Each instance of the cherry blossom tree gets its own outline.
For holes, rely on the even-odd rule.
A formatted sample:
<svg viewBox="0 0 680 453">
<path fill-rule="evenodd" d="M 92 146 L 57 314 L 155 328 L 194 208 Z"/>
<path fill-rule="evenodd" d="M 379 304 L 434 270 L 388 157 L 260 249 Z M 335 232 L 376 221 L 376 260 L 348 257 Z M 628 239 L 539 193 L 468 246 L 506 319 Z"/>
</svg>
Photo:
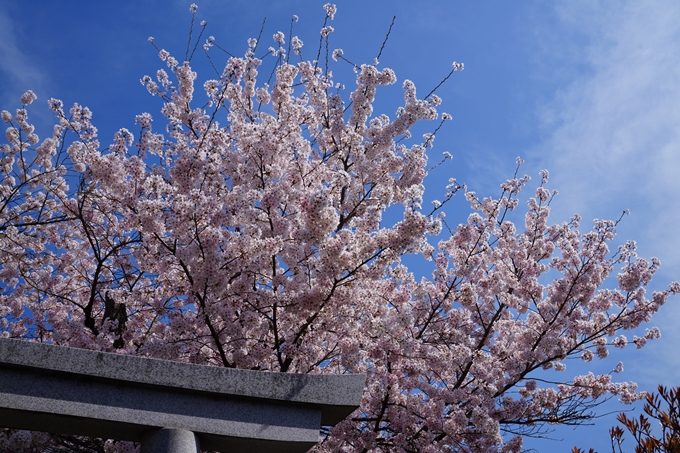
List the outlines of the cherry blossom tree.
<svg viewBox="0 0 680 453">
<path fill-rule="evenodd" d="M 565 360 L 606 358 L 609 347 L 625 347 L 629 340 L 621 333 L 645 324 L 680 284 L 650 295 L 645 290 L 660 262 L 637 257 L 633 241 L 610 251 L 617 221 L 595 221 L 593 228 L 581 233 L 578 215 L 563 223 L 549 224 L 551 194 L 546 170 L 526 207 L 518 198 L 530 177 L 517 175 L 500 185 L 500 196 L 481 198 L 452 179 L 444 195 L 445 203 L 459 189 L 471 206 L 467 222 L 450 230 L 443 220 L 443 202 L 428 210 L 422 207 L 428 155 L 435 134 L 415 140 L 409 132 L 416 123 L 439 118 L 437 94 L 419 97 L 411 80 L 403 81 L 403 104 L 392 118 L 372 112 L 378 90 L 397 81 L 394 71 L 374 64 L 356 65 L 356 86 L 349 94 L 334 80 L 320 51 L 327 45 L 336 8 L 328 4 L 317 59 L 304 60 L 302 39 L 276 32 L 270 54 L 277 61 L 271 84 L 258 82 L 260 40 L 250 39 L 244 57 L 233 57 L 198 92 L 188 50 L 184 63 L 158 48 L 165 69 L 141 80 L 148 91 L 162 100 L 160 119 L 141 112 L 136 133 L 121 128 L 108 146 L 100 142 L 90 109 L 76 104 L 66 110 L 60 100 L 47 101 L 57 120 L 51 135 L 41 140 L 28 120 L 28 107 L 37 97 L 27 91 L 15 113 L 3 111 L 7 142 L 0 149 L 0 309 L 2 334 L 7 337 L 207 365 L 295 373 L 367 373 L 361 408 L 337 426 L 323 430 L 317 452 L 520 452 L 523 434 L 535 434 L 546 424 L 578 424 L 592 417 L 591 408 L 612 395 L 627 403 L 641 398 L 634 383 L 613 381 L 612 374 L 566 377 Z M 14 451 L 59 451 L 60 447 L 88 451 L 133 451 L 129 443 L 5 431 L 0 444 Z M 432 261 L 433 274 L 420 278 L 401 261 L 408 254 Z M 631 341 L 639 348 L 660 333 L 653 327 Z M 394 223 L 384 219 L 386 208 L 396 206 L 402 214 Z M 203 46 L 206 52 L 217 45 L 211 36 Z M 338 49 L 332 58 L 345 59 Z"/>
</svg>

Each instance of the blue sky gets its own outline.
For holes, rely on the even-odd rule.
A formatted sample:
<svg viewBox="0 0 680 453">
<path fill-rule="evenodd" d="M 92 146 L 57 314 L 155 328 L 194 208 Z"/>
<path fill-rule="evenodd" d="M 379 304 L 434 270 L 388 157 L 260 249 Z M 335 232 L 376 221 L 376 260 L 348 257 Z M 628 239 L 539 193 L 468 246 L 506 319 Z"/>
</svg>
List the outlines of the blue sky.
<svg viewBox="0 0 680 453">
<path fill-rule="evenodd" d="M 551 173 L 550 187 L 561 192 L 553 202 L 553 221 L 565 221 L 575 212 L 582 214 L 585 229 L 593 218 L 617 218 L 624 209 L 632 211 L 619 226 L 619 240 L 637 239 L 640 255 L 660 257 L 663 266 L 651 288 L 660 288 L 680 277 L 680 55 L 680 3 L 672 0 L 623 1 L 493 1 L 479 2 L 417 0 L 339 1 L 330 48 L 343 48 L 346 57 L 358 64 L 374 60 L 394 14 L 398 17 L 380 63 L 395 70 L 400 81 L 409 77 L 424 95 L 448 73 L 452 60 L 466 64 L 437 92 L 444 100 L 441 110 L 454 116 L 438 135 L 430 159 L 435 163 L 444 151 L 452 152 L 454 160 L 435 170 L 427 181 L 428 197 L 441 199 L 447 179 L 453 176 L 480 194 L 498 194 L 498 184 L 512 175 L 518 154 L 526 160 L 523 170 L 538 179 L 538 171 L 546 167 Z M 155 0 L 113 2 L 26 0 L 0 3 L 0 109 L 15 109 L 21 93 L 32 88 L 40 98 L 29 113 L 44 135 L 52 120 L 44 102 L 51 97 L 90 106 L 104 144 L 120 126 L 135 130 L 134 116 L 141 112 L 159 113 L 159 100 L 148 95 L 138 80 L 162 67 L 146 37 L 153 35 L 157 44 L 183 59 L 189 25 L 189 1 Z M 294 28 L 305 44 L 303 55 L 315 56 L 324 1 L 295 0 L 265 1 L 198 0 L 197 20 L 208 20 L 207 35 L 214 35 L 217 43 L 240 56 L 245 50 L 246 38 L 256 36 L 266 16 L 265 45 L 278 29 L 287 33 L 293 13 L 301 18 Z M 657 384 L 680 385 L 680 357 L 676 346 L 680 341 L 678 300 L 671 300 L 652 324 L 662 328 L 663 337 L 640 351 L 619 351 L 593 371 L 608 372 L 621 358 L 627 366 L 620 378 L 638 382 L 643 390 L 654 390 Z M 556 431 L 553 436 L 566 439 L 561 444 L 529 443 L 544 451 L 569 451 L 574 444 L 608 451 L 607 429 L 614 423 L 613 416 L 599 420 L 595 427 Z M 379 91 L 378 113 L 393 114 L 402 96 L 398 86 Z M 352 70 L 348 65 L 334 65 L 332 70 L 351 87 Z M 462 221 L 466 213 L 462 198 L 449 213 L 449 221 Z M 211 78 L 200 48 L 194 60 L 201 78 Z"/>
</svg>

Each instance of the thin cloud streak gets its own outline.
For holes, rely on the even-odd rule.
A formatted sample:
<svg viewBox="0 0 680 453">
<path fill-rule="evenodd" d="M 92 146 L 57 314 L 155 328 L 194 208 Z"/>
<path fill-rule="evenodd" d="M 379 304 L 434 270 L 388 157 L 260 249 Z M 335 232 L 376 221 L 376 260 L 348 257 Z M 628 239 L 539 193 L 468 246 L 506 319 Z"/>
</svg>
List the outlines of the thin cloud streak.
<svg viewBox="0 0 680 453">
<path fill-rule="evenodd" d="M 651 286 L 660 290 L 673 280 L 680 280 L 680 57 L 677 51 L 680 40 L 680 4 L 672 1 L 659 0 L 643 3 L 631 1 L 617 3 L 581 1 L 566 1 L 559 4 L 557 11 L 563 29 L 555 32 L 559 35 L 576 36 L 585 44 L 579 53 L 569 52 L 563 63 L 579 69 L 571 83 L 557 91 L 551 102 L 541 108 L 540 115 L 547 138 L 533 151 L 551 171 L 551 186 L 561 190 L 553 205 L 553 219 L 565 219 L 576 212 L 582 215 L 584 229 L 590 226 L 589 220 L 595 218 L 617 218 L 624 209 L 631 209 L 631 215 L 624 218 L 619 227 L 619 239 L 637 239 L 640 255 L 646 257 L 657 256 L 663 264 Z M 651 323 L 660 326 L 665 337 L 650 344 L 642 354 L 632 354 L 624 361 L 630 365 L 624 378 L 637 381 L 643 390 L 654 390 L 656 384 L 677 385 L 680 356 L 674 351 L 680 335 L 676 326 L 680 311 L 676 300 L 672 300 Z M 546 48 L 557 53 L 560 48 Z"/>
<path fill-rule="evenodd" d="M 30 88 L 40 95 L 45 91 L 46 81 L 43 70 L 31 62 L 29 58 L 24 55 L 16 41 L 17 33 L 12 21 L 5 10 L 0 9 L 0 76 L 3 82 L 0 91 L 0 103 L 5 107 L 19 105 L 19 96 Z"/>
<path fill-rule="evenodd" d="M 667 270 L 680 267 L 680 196 L 680 130 L 680 55 L 677 50 L 680 39 L 680 3 L 660 0 L 642 3 L 631 1 L 614 5 L 604 2 L 563 2 L 557 9 L 564 28 L 576 29 L 586 36 L 588 44 L 581 55 L 582 60 L 569 63 L 589 66 L 569 86 L 558 92 L 550 105 L 546 106 L 542 116 L 546 128 L 553 129 L 548 139 L 537 149 L 544 157 L 547 167 L 553 169 L 553 185 L 563 189 L 556 207 L 565 215 L 578 211 L 586 219 L 597 217 L 615 217 L 625 209 L 630 208 L 632 215 L 624 220 L 623 227 L 628 223 L 644 250 L 657 255 L 664 263 Z"/>
<path fill-rule="evenodd" d="M 617 219 L 626 208 L 632 212 L 618 226 L 617 242 L 635 238 L 641 257 L 657 256 L 663 263 L 652 284 L 653 289 L 662 289 L 673 280 L 680 279 L 680 126 L 680 4 L 672 0 L 626 1 L 561 0 L 555 4 L 554 14 L 546 20 L 545 2 L 536 3 L 541 22 L 533 22 L 535 35 L 541 44 L 541 50 L 533 64 L 537 84 L 552 86 L 552 96 L 537 107 L 543 139 L 529 152 L 527 163 L 538 162 L 551 173 L 549 187 L 561 191 L 552 204 L 551 221 L 563 221 L 578 213 L 583 217 L 582 230 L 589 229 L 593 218 Z M 659 326 L 663 336 L 639 351 L 630 346 L 623 350 L 613 350 L 608 361 L 587 364 L 607 372 L 607 367 L 621 358 L 626 370 L 616 379 L 637 382 L 640 390 L 654 391 L 657 384 L 677 387 L 680 376 L 680 355 L 676 353 L 680 335 L 677 322 L 680 317 L 680 306 L 675 296 L 646 327 Z M 604 451 L 609 449 L 608 428 L 617 424 L 614 415 L 598 420 L 594 427 L 580 426 L 575 433 L 563 428 L 556 437 L 562 436 L 572 445 Z M 555 448 L 548 442 L 530 441 L 533 447 Z M 602 409 L 617 412 L 625 407 L 613 404 Z"/>
</svg>

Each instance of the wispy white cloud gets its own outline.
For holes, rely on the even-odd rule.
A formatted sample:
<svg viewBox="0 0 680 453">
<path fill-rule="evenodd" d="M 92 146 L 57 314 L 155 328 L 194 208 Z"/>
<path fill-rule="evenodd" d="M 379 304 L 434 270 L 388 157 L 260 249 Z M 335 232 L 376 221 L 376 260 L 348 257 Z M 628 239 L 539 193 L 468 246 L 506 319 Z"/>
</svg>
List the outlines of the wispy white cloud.
<svg viewBox="0 0 680 453">
<path fill-rule="evenodd" d="M 557 4 L 558 30 L 554 30 L 555 35 L 573 38 L 561 60 L 572 80 L 558 89 L 550 102 L 542 106 L 540 115 L 547 137 L 536 149 L 546 167 L 552 170 L 551 185 L 559 188 L 561 193 L 554 205 L 556 216 L 565 218 L 575 212 L 582 214 L 584 219 L 599 218 L 615 218 L 628 207 L 632 215 L 625 218 L 619 228 L 622 239 L 636 239 L 642 256 L 658 256 L 662 262 L 662 269 L 653 287 L 660 288 L 670 281 L 680 279 L 680 51 L 680 3 L 668 0 L 606 2 L 571 0 Z M 628 368 L 633 374 L 622 377 L 637 380 L 645 389 L 654 390 L 655 384 L 677 385 L 680 357 L 675 351 L 680 334 L 676 326 L 680 311 L 672 299 L 653 322 L 662 328 L 664 337 L 642 354 L 632 354 Z M 545 48 L 546 52 L 560 52 L 557 40 Z M 659 362 L 668 365 L 660 369 Z"/>
<path fill-rule="evenodd" d="M 612 217 L 629 207 L 633 214 L 623 222 L 631 226 L 643 249 L 658 255 L 668 267 L 680 270 L 680 152 L 680 4 L 671 0 L 656 0 L 647 2 L 606 2 L 574 1 L 562 2 L 558 8 L 559 19 L 566 30 L 577 31 L 584 40 L 583 50 L 564 63 L 582 67 L 570 85 L 559 90 L 550 104 L 543 110 L 543 118 L 550 133 L 539 149 L 555 176 L 553 183 L 564 190 L 558 204 L 566 211 L 583 213 L 584 217 Z"/>
<path fill-rule="evenodd" d="M 588 220 L 595 218 L 617 218 L 625 208 L 632 211 L 618 226 L 620 240 L 636 239 L 642 256 L 658 256 L 662 262 L 662 268 L 652 285 L 658 289 L 680 278 L 680 51 L 680 4 L 673 0 L 625 1 L 611 2 L 604 0 L 563 0 L 556 3 L 552 19 L 536 25 L 536 36 L 541 37 L 542 48 L 534 65 L 538 83 L 552 86 L 554 91 L 548 100 L 539 105 L 539 117 L 545 139 L 535 148 L 532 158 L 551 170 L 551 186 L 560 189 L 560 194 L 553 202 L 554 219 L 565 219 L 577 212 L 583 216 L 582 228 L 590 226 Z M 611 361 L 587 364 L 607 372 L 607 363 L 624 360 L 626 371 L 616 379 L 637 381 L 641 390 L 655 391 L 657 383 L 676 387 L 680 375 L 680 355 L 676 353 L 680 335 L 677 324 L 680 314 L 679 300 L 671 300 L 651 322 L 662 329 L 663 337 L 649 344 L 640 352 L 630 348 L 612 351 Z M 582 448 L 594 447 L 598 452 L 609 449 L 608 428 L 618 423 L 612 415 L 599 420 L 593 427 L 578 427 L 578 438 L 572 431 L 562 430 L 556 435 Z M 623 407 L 611 404 L 603 409 L 618 412 Z M 551 449 L 555 446 L 534 442 L 531 446 Z"/>
<path fill-rule="evenodd" d="M 0 8 L 0 77 L 2 81 L 2 88 L 0 88 L 0 103 L 5 109 L 18 104 L 19 96 L 29 88 L 37 92 L 44 91 L 47 81 L 42 69 L 28 58 L 21 49 L 17 41 L 18 31 L 14 24 L 13 20 L 4 8 Z"/>
</svg>

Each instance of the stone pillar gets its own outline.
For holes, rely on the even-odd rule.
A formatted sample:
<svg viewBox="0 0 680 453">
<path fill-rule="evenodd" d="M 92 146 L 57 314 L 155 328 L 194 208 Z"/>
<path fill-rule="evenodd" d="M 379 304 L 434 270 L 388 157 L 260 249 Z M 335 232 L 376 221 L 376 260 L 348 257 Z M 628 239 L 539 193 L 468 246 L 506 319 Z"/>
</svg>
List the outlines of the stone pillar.
<svg viewBox="0 0 680 453">
<path fill-rule="evenodd" d="M 179 429 L 163 428 L 157 430 L 151 431 L 143 436 L 141 443 L 141 453 L 200 453 L 200 448 L 198 439 L 193 432 L 187 430 Z"/>
</svg>

